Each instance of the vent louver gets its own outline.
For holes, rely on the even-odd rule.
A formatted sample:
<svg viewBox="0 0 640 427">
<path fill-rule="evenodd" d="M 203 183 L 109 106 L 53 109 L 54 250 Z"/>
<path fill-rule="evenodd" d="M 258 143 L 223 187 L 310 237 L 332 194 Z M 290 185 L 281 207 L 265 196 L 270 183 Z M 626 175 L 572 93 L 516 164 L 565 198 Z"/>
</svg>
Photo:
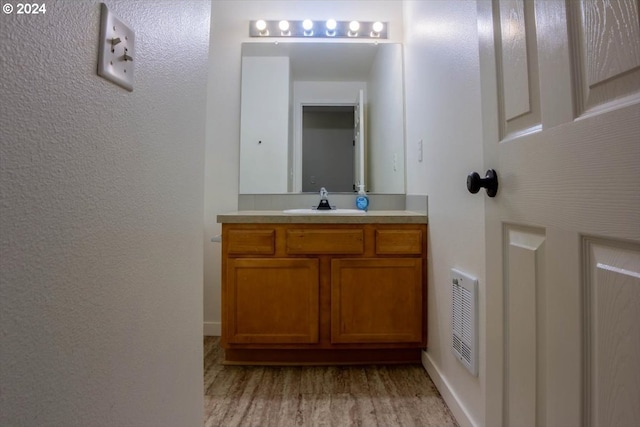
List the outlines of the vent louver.
<svg viewBox="0 0 640 427">
<path fill-rule="evenodd" d="M 473 375 L 477 375 L 477 344 L 476 340 L 477 332 L 477 279 L 455 269 L 451 269 L 452 293 L 452 352 L 456 357 Z"/>
</svg>

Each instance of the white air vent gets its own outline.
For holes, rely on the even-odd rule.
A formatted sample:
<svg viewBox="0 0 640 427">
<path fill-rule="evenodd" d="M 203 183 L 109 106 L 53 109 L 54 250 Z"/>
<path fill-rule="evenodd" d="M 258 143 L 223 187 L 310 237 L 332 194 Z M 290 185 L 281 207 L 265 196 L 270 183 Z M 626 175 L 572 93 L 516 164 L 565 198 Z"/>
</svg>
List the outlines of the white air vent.
<svg viewBox="0 0 640 427">
<path fill-rule="evenodd" d="M 476 377 L 477 374 L 477 279 L 455 269 L 451 269 L 452 293 L 452 352 L 461 363 Z"/>
</svg>

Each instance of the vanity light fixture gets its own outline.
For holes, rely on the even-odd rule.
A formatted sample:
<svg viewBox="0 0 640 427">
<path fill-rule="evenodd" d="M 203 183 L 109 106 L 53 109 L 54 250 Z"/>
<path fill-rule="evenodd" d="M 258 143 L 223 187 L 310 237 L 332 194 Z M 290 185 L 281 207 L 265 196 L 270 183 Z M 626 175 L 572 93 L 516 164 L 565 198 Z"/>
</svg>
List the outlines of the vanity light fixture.
<svg viewBox="0 0 640 427">
<path fill-rule="evenodd" d="M 329 19 L 325 21 L 317 21 L 315 22 L 310 19 L 298 20 L 251 20 L 249 32 L 250 37 L 290 37 L 313 38 L 352 38 L 375 39 L 387 39 L 388 25 L 386 22 L 378 21 L 359 21 L 355 20 L 345 21 L 338 21 L 334 19 Z"/>
</svg>

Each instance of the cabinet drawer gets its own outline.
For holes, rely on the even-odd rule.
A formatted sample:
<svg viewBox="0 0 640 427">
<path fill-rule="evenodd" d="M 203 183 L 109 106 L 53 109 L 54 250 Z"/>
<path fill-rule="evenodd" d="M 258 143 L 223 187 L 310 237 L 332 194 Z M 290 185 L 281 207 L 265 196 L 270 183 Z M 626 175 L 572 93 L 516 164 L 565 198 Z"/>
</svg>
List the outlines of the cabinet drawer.
<svg viewBox="0 0 640 427">
<path fill-rule="evenodd" d="M 229 254 L 248 254 L 253 255 L 257 254 L 266 255 L 272 255 L 275 251 L 275 230 L 235 230 L 229 230 L 227 235 L 223 237 L 223 244 L 226 237 L 227 241 L 227 250 Z"/>
<path fill-rule="evenodd" d="M 402 254 L 415 255 L 420 255 L 422 252 L 422 245 L 423 235 L 421 230 L 376 230 L 376 254 L 389 254 L 398 255 Z"/>
<path fill-rule="evenodd" d="M 286 236 L 286 250 L 288 254 L 362 254 L 364 250 L 364 233 L 362 229 L 350 230 L 337 230 L 333 229 L 329 230 L 292 229 L 287 231 Z"/>
</svg>

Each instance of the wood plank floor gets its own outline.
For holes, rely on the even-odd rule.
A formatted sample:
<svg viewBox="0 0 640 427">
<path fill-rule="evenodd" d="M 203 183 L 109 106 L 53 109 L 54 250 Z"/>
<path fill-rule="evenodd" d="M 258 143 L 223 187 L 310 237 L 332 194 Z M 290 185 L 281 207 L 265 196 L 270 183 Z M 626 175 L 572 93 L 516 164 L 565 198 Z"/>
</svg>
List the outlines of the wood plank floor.
<svg viewBox="0 0 640 427">
<path fill-rule="evenodd" d="M 205 426 L 254 426 L 258 427 L 319 426 L 379 426 L 383 427 L 404 426 L 457 426 L 451 413 L 424 369 L 421 365 L 302 367 L 250 367 L 221 365 L 223 354 L 218 337 L 204 337 L 204 348 Z"/>
</svg>

